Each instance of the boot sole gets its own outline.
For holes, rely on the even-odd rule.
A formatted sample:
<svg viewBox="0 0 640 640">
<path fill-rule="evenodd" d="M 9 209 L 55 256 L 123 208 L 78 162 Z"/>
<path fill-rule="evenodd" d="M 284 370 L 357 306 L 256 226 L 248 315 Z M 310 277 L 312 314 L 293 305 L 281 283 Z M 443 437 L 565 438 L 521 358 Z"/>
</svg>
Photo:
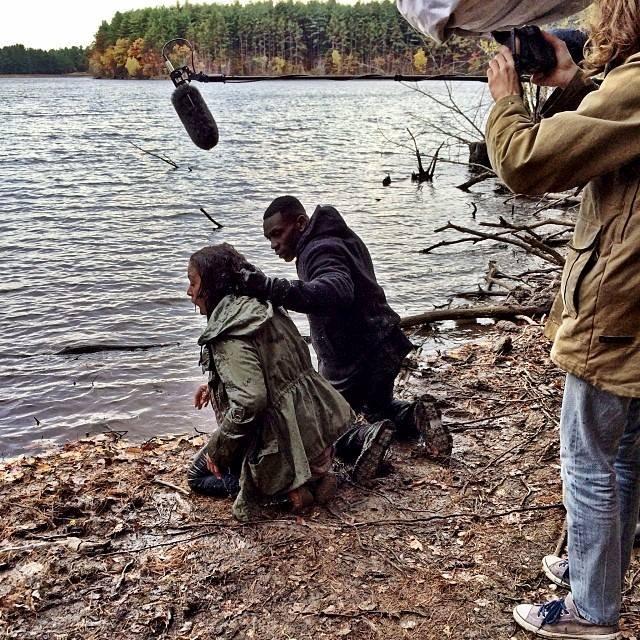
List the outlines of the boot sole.
<svg viewBox="0 0 640 640">
<path fill-rule="evenodd" d="M 544 574 L 548 577 L 550 581 L 559 586 L 569 590 L 571 589 L 570 583 L 567 582 L 556 576 L 551 570 L 544 557 L 542 561 L 542 566 Z"/>
<path fill-rule="evenodd" d="M 390 421 L 389 424 L 380 428 L 373 441 L 368 447 L 366 451 L 362 452 L 356 462 L 352 473 L 352 477 L 355 482 L 359 484 L 364 484 L 374 478 L 387 451 L 393 439 L 395 432 L 395 427 Z"/>
<path fill-rule="evenodd" d="M 526 630 L 532 632 L 539 637 L 556 638 L 562 640 L 615 640 L 621 637 L 621 632 L 617 632 L 604 634 L 586 633 L 564 633 L 551 631 L 547 631 L 544 627 L 537 627 L 530 623 L 519 614 L 516 607 L 513 611 L 513 617 L 517 624 Z"/>
<path fill-rule="evenodd" d="M 420 434 L 420 438 L 425 449 L 426 457 L 445 464 L 450 462 L 453 445 L 453 439 L 448 429 L 442 422 L 441 416 L 434 403 L 428 409 L 423 400 L 421 403 L 416 405 L 416 422 L 419 423 L 418 429 Z"/>
</svg>

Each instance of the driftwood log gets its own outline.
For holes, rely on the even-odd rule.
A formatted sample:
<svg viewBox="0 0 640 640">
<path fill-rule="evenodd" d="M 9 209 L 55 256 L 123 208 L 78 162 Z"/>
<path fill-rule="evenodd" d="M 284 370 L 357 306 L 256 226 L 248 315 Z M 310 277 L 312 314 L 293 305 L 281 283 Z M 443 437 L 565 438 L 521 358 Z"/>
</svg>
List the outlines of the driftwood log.
<svg viewBox="0 0 640 640">
<path fill-rule="evenodd" d="M 520 315 L 529 316 L 540 316 L 549 312 L 550 306 L 478 306 L 469 308 L 438 309 L 415 315 L 408 316 L 401 318 L 400 326 L 405 328 L 439 321 L 482 318 L 499 318 L 503 319 L 513 318 Z"/>
</svg>

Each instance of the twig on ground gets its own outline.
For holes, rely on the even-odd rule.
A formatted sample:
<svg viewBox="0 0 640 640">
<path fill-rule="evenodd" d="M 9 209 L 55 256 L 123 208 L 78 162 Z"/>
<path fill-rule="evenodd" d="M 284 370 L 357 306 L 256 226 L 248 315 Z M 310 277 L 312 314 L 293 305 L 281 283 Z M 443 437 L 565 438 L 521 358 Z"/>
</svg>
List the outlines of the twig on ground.
<svg viewBox="0 0 640 640">
<path fill-rule="evenodd" d="M 153 481 L 154 483 L 165 487 L 170 488 L 184 495 L 189 496 L 190 492 L 183 488 L 169 482 L 162 480 L 158 478 L 154 478 Z"/>
</svg>

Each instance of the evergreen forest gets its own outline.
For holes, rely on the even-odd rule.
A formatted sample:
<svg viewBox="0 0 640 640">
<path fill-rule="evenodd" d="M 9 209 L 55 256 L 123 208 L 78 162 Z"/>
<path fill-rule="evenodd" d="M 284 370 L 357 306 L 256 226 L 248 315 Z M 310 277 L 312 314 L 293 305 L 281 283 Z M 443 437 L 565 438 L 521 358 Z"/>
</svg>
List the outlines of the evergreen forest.
<svg viewBox="0 0 640 640">
<path fill-rule="evenodd" d="M 76 72 L 86 72 L 88 68 L 88 50 L 81 47 L 72 47 L 47 51 L 39 49 L 27 48 L 20 44 L 0 48 L 0 74 L 66 74 Z"/>
<path fill-rule="evenodd" d="M 103 22 L 97 30 L 91 47 L 44 51 L 16 45 L 0 49 L 0 73 L 41 73 L 56 74 L 87 71 L 100 78 L 150 78 L 163 76 L 166 72 L 161 52 L 164 44 L 174 38 L 185 38 L 194 44 L 196 70 L 231 75 L 268 75 L 294 73 L 330 74 L 472 72 L 483 72 L 487 57 L 482 41 L 452 37 L 445 45 L 438 45 L 412 28 L 401 15 L 392 0 L 383 0 L 352 5 L 340 4 L 334 0 L 301 2 L 291 0 L 276 3 L 265 0 L 247 4 L 190 4 L 116 12 L 110 22 Z M 170 57 L 175 66 L 186 64 L 190 57 L 188 47 L 182 46 L 171 50 Z"/>
</svg>

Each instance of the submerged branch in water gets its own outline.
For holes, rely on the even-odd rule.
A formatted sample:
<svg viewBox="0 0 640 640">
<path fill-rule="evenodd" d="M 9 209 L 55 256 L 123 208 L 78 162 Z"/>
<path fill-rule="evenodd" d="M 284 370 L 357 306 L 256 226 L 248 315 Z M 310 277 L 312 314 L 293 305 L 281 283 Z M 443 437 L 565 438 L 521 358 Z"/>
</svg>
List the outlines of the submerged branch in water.
<svg viewBox="0 0 640 640">
<path fill-rule="evenodd" d="M 65 347 L 53 355 L 78 355 L 102 352 L 105 351 L 126 351 L 147 350 L 175 345 L 180 343 L 168 343 L 144 345 L 82 345 Z"/>
<path fill-rule="evenodd" d="M 224 225 L 218 222 L 210 215 L 207 212 L 203 207 L 200 207 L 200 211 L 215 225 L 216 225 L 216 230 L 222 229 Z"/>
<path fill-rule="evenodd" d="M 128 141 L 132 146 L 146 154 L 156 158 L 170 165 L 175 169 L 179 168 L 179 165 L 169 158 L 155 153 L 144 149 L 137 145 L 131 141 Z M 192 169 L 189 167 L 189 172 Z"/>
</svg>

